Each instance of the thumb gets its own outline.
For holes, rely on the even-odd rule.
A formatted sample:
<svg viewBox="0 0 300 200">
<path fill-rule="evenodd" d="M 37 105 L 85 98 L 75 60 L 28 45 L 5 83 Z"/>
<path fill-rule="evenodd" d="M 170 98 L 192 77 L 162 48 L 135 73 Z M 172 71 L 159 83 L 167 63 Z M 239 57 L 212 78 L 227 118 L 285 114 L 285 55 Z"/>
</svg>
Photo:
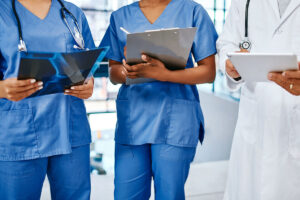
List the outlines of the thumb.
<svg viewBox="0 0 300 200">
<path fill-rule="evenodd" d="M 144 61 L 151 64 L 156 64 L 157 62 L 157 60 L 150 57 L 144 54 L 142 54 L 142 57 L 141 55 L 143 61 Z"/>
</svg>

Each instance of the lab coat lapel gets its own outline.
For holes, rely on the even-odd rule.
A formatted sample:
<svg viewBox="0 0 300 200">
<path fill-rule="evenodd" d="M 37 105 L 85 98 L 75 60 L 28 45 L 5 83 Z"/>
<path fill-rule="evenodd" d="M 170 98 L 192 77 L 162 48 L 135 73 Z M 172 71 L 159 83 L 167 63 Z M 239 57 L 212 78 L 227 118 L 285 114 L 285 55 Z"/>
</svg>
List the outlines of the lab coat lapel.
<svg viewBox="0 0 300 200">
<path fill-rule="evenodd" d="M 296 9 L 298 9 L 300 5 L 300 0 L 291 0 L 291 1 L 287 8 L 282 16 L 278 25 L 276 28 L 277 29 L 292 15 L 295 10 L 296 12 Z M 279 13 L 279 9 L 278 7 L 278 11 Z"/>
<path fill-rule="evenodd" d="M 278 1 L 276 0 L 266 0 L 269 2 L 270 6 L 274 12 L 276 16 L 276 17 L 279 21 L 280 17 L 280 14 L 278 5 Z"/>
</svg>

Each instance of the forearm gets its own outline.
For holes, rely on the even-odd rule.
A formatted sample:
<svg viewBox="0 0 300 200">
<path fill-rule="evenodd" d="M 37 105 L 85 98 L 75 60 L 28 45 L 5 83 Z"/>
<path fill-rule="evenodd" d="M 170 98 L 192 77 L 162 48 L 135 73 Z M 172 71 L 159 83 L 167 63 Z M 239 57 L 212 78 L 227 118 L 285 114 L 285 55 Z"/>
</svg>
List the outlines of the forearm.
<svg viewBox="0 0 300 200">
<path fill-rule="evenodd" d="M 170 82 L 176 83 L 187 84 L 191 85 L 207 83 L 211 83 L 214 81 L 216 73 L 216 69 L 206 65 L 199 65 L 198 67 L 181 70 L 172 71 L 168 71 L 165 75 L 165 81 Z"/>
<path fill-rule="evenodd" d="M 5 98 L 5 91 L 4 87 L 3 80 L 0 80 L 0 99 L 3 98 Z"/>
<path fill-rule="evenodd" d="M 114 64 L 109 67 L 109 75 L 110 79 L 113 84 L 122 84 L 126 83 L 126 72 L 124 68 L 121 64 Z"/>
</svg>

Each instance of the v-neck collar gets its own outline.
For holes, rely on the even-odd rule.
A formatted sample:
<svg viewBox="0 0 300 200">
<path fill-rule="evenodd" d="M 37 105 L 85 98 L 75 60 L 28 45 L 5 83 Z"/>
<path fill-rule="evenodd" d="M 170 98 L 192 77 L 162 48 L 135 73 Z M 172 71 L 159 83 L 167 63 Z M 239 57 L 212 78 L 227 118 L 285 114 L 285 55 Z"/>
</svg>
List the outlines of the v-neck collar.
<svg viewBox="0 0 300 200">
<path fill-rule="evenodd" d="M 152 26 L 157 25 L 163 16 L 166 15 L 166 11 L 167 13 L 169 9 L 175 1 L 179 1 L 177 0 L 171 0 L 167 6 L 165 8 L 158 18 L 157 18 L 152 24 L 149 20 L 145 15 L 141 9 L 140 4 L 139 6 L 139 1 L 135 2 L 138 9 L 138 11 L 142 16 L 144 20 L 145 20 L 147 24 L 152 25 Z"/>
<path fill-rule="evenodd" d="M 28 9 L 22 4 L 17 0 L 16 1 L 16 2 L 25 12 L 30 13 L 28 14 L 34 17 L 34 18 L 40 21 L 44 21 L 48 18 L 51 13 L 54 6 L 54 4 L 55 0 L 51 0 L 51 4 L 48 12 L 45 18 L 43 19 L 39 17 L 32 12 Z"/>
</svg>

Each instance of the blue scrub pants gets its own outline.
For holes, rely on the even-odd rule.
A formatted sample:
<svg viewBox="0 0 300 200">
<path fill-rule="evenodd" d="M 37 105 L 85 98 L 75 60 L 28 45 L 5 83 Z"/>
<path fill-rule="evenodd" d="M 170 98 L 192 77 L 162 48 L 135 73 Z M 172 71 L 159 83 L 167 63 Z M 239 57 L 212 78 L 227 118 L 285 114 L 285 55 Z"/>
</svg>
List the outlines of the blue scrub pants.
<svg viewBox="0 0 300 200">
<path fill-rule="evenodd" d="M 90 145 L 85 145 L 77 148 L 73 148 L 71 154 L 61 155 L 32 160 L 10 162 L 4 161 L 0 161 L 0 200 L 38 200 L 40 199 L 43 183 L 47 174 L 50 184 L 51 194 L 52 200 L 86 200 L 90 199 L 90 192 L 91 188 L 90 179 Z"/>
<path fill-rule="evenodd" d="M 116 144 L 115 151 L 115 193 L 114 191 L 115 200 L 146 200 L 150 198 L 151 192 L 151 179 L 154 178 L 155 196 L 155 200 L 184 200 L 185 198 L 184 186 L 187 179 L 190 167 L 190 164 L 194 159 L 196 148 L 179 147 L 163 144 L 130 145 Z"/>
</svg>

